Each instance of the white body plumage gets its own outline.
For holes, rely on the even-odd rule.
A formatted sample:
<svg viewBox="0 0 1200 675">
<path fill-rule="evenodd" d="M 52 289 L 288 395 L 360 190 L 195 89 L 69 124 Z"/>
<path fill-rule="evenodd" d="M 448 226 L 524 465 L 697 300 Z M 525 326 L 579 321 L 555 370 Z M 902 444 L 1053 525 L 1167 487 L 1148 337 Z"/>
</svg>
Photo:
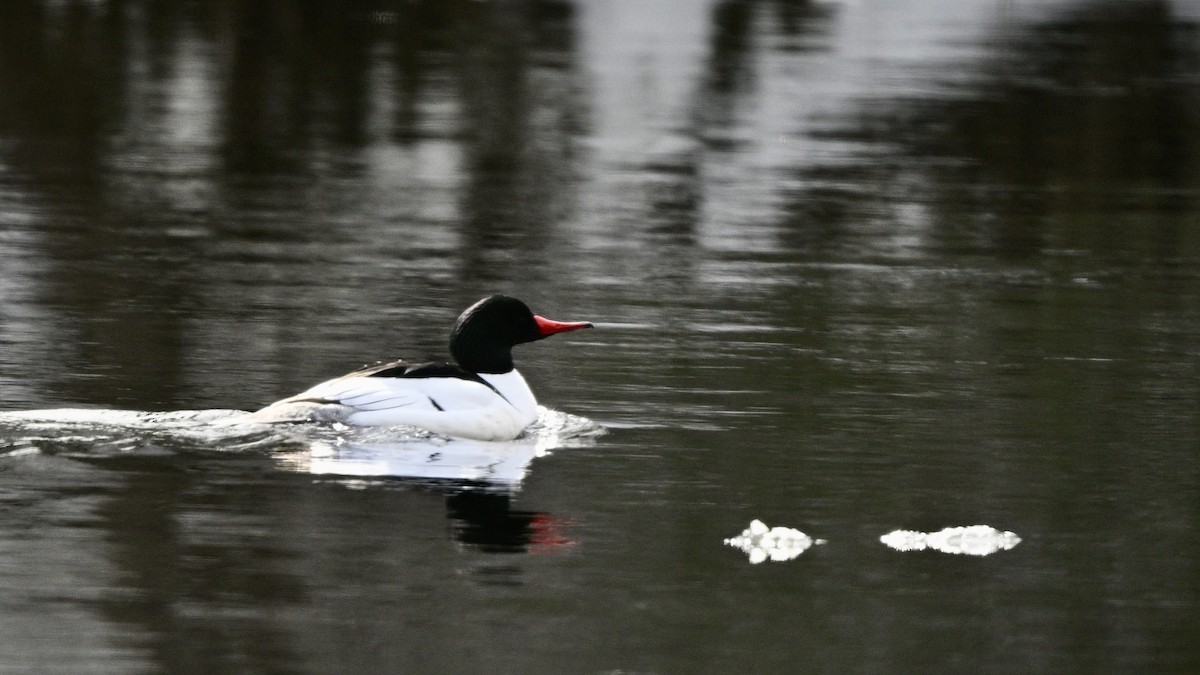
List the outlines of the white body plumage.
<svg viewBox="0 0 1200 675">
<path fill-rule="evenodd" d="M 277 402 L 251 415 L 249 421 L 268 423 L 290 421 L 338 422 L 358 426 L 382 426 L 405 425 L 417 427 L 447 436 L 492 441 L 512 440 L 537 418 L 537 401 L 522 375 L 516 369 L 502 374 L 478 374 L 489 386 L 473 380 L 449 377 L 380 377 L 349 375 L 322 382 L 299 394 Z"/>
</svg>

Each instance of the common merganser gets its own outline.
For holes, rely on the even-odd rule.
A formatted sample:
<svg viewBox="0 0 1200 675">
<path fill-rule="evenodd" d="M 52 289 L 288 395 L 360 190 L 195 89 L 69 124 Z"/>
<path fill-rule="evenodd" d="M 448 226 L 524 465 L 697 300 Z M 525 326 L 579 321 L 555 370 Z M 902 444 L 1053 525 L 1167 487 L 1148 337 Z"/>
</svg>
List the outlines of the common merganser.
<svg viewBox="0 0 1200 675">
<path fill-rule="evenodd" d="M 299 394 L 281 400 L 247 416 L 244 421 L 266 423 L 289 422 L 339 422 L 356 426 L 413 426 L 447 436 L 490 441 L 512 440 L 537 418 L 537 401 L 521 374 L 514 367 L 511 351 L 515 345 L 540 340 L 553 334 L 593 327 L 589 322 L 557 322 L 534 314 L 522 301 L 503 295 L 493 295 L 479 301 L 460 314 L 451 332 L 449 348 L 456 365 L 448 363 L 415 364 L 397 361 L 367 366 L 343 376 L 323 382 Z"/>
</svg>

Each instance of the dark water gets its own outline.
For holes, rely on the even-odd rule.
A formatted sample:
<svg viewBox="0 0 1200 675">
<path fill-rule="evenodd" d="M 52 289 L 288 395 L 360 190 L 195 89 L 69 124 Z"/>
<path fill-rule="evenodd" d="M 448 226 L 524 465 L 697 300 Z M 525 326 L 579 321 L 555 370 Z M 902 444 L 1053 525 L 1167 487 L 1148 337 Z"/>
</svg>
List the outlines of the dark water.
<svg viewBox="0 0 1200 675">
<path fill-rule="evenodd" d="M 518 363 L 546 407 L 577 416 L 520 447 L 512 474 L 417 476 L 407 438 L 353 444 L 333 431 L 216 433 L 191 413 L 0 425 L 0 668 L 2 672 L 498 672 L 525 673 L 938 672 L 1188 672 L 1200 669 L 1200 454 L 1200 10 L 1193 2 L 595 1 L 328 3 L 8 2 L 0 4 L 0 393 L 5 411 L 94 408 L 158 411 L 253 408 L 379 357 L 443 358 L 447 327 L 461 308 L 489 292 L 510 292 L 552 318 L 596 321 L 598 329 L 519 348 Z M 1022 543 L 987 557 L 894 551 L 879 543 L 886 532 L 976 525 L 1015 532 Z M 757 518 L 827 540 L 791 561 L 755 564 L 724 543 Z M 466 448 L 461 466 L 496 466 L 487 449 Z"/>
</svg>

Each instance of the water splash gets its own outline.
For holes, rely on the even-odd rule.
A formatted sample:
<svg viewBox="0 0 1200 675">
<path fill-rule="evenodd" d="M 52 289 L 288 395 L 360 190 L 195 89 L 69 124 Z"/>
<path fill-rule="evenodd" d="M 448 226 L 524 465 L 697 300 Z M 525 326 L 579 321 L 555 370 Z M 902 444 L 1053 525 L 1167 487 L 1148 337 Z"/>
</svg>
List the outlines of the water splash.
<svg viewBox="0 0 1200 675">
<path fill-rule="evenodd" d="M 814 539 L 797 529 L 779 526 L 770 527 L 756 518 L 740 535 L 722 540 L 725 544 L 739 549 L 746 553 L 751 564 L 758 564 L 768 560 L 775 562 L 781 562 L 794 559 L 815 544 L 823 544 L 827 542 L 822 539 Z"/>
<path fill-rule="evenodd" d="M 256 452 L 270 457 L 284 470 L 322 475 L 364 478 L 412 478 L 420 480 L 476 483 L 511 489 L 520 486 L 532 461 L 556 449 L 589 444 L 606 430 L 586 418 L 540 407 L 538 418 L 516 441 L 499 443 L 451 439 L 412 427 L 351 427 L 343 425 L 299 424 L 273 425 L 237 423 L 245 412 L 234 410 L 208 410 L 149 412 L 77 408 L 0 413 L 0 458 L 15 458 L 31 454 L 93 459 L 117 456 L 147 456 L 187 452 Z"/>
<path fill-rule="evenodd" d="M 964 527 L 950 527 L 931 533 L 909 530 L 897 530 L 882 536 L 879 540 L 887 546 L 899 551 L 913 551 L 931 549 L 945 553 L 984 556 L 1004 550 L 1010 550 L 1021 542 L 1021 538 L 1011 531 L 1001 531 L 986 525 L 977 525 Z"/>
<path fill-rule="evenodd" d="M 226 421 L 242 415 L 243 411 L 219 409 L 152 412 L 82 408 L 55 409 L 0 413 L 0 457 L 19 449 L 33 448 L 42 453 L 54 455 L 103 457 L 115 454 L 146 453 L 160 454 L 165 451 L 214 450 L 242 451 L 271 446 L 287 440 L 283 435 L 263 427 L 226 425 Z"/>
<path fill-rule="evenodd" d="M 448 438 L 419 429 L 400 427 L 351 427 L 339 424 L 310 431 L 310 443 L 300 450 L 279 455 L 280 464 L 289 470 L 320 475 L 350 476 L 364 478 L 389 476 L 444 481 L 482 483 L 498 488 L 516 488 L 523 481 L 533 460 L 558 449 L 591 444 L 605 429 L 585 418 L 540 407 L 538 419 L 517 439 L 505 443 Z"/>
</svg>

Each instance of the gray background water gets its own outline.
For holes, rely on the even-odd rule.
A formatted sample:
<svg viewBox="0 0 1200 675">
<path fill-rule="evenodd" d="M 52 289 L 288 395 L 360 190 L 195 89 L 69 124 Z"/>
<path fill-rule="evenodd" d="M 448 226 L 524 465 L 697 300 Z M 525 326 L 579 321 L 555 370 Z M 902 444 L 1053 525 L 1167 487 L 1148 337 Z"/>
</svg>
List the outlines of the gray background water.
<svg viewBox="0 0 1200 675">
<path fill-rule="evenodd" d="M 0 392 L 5 410 L 90 406 L 151 410 L 254 407 L 379 357 L 442 358 L 449 322 L 476 297 L 506 291 L 555 319 L 597 321 L 599 329 L 519 348 L 518 363 L 545 405 L 593 419 L 611 430 L 593 444 L 537 459 L 520 493 L 500 505 L 397 479 L 357 484 L 293 473 L 267 449 L 231 453 L 150 439 L 94 455 L 85 436 L 69 454 L 10 452 L 0 458 L 0 667 L 3 672 L 486 672 L 539 673 L 914 672 L 1188 672 L 1200 669 L 1200 458 L 1200 6 L 1190 1 L 592 0 L 306 3 L 5 0 L 0 6 Z M 986 558 L 890 551 L 877 538 L 892 529 L 979 524 L 1017 532 L 1021 545 Z M 755 517 L 829 540 L 789 563 L 756 564 L 721 543 Z"/>
</svg>

